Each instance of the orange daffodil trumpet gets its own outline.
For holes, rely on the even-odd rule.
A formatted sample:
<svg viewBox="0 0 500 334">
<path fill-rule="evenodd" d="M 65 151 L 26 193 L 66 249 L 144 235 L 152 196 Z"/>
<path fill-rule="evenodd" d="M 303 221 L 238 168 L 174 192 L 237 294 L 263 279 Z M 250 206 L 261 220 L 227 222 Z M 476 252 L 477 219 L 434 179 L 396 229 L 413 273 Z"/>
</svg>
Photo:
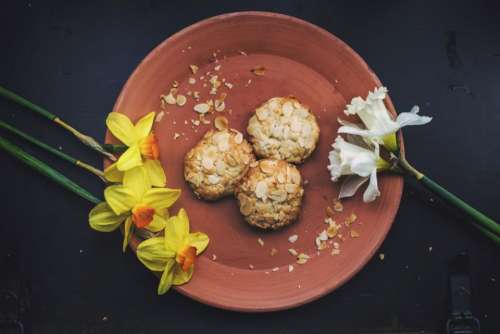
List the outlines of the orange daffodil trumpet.
<svg viewBox="0 0 500 334">
<path fill-rule="evenodd" d="M 105 177 L 108 181 L 117 183 L 122 182 L 124 172 L 136 168 L 144 169 L 152 185 L 158 187 L 166 186 L 166 176 L 159 160 L 159 147 L 156 137 L 152 131 L 152 127 L 155 116 L 154 112 L 149 113 L 137 121 L 135 126 L 126 115 L 112 111 L 108 116 L 106 120 L 107 127 L 115 137 L 128 147 L 126 151 L 122 154 L 116 163 L 110 165 L 104 172 Z"/>
<path fill-rule="evenodd" d="M 197 256 L 205 250 L 209 243 L 209 239 L 207 235 L 200 232 L 190 233 L 189 220 L 185 209 L 180 209 L 177 215 L 170 217 L 167 221 L 164 236 L 151 238 L 140 243 L 137 249 L 137 257 L 147 268 L 153 271 L 162 273 L 158 289 L 158 294 L 163 294 L 169 290 L 172 285 L 180 285 L 189 281 L 192 277 L 195 263 Z"/>
<path fill-rule="evenodd" d="M 124 173 L 123 184 L 119 185 L 113 185 L 106 188 L 104 192 L 106 202 L 98 204 L 89 214 L 89 222 L 91 227 L 97 231 L 108 232 L 114 231 L 124 222 L 124 230 L 123 251 L 125 251 L 130 239 L 131 233 L 133 228 L 144 228 L 152 232 L 160 232 L 165 228 L 168 215 L 168 208 L 173 205 L 180 195 L 180 189 L 160 188 L 152 188 L 150 181 L 145 169 L 139 168 L 134 168 Z"/>
</svg>

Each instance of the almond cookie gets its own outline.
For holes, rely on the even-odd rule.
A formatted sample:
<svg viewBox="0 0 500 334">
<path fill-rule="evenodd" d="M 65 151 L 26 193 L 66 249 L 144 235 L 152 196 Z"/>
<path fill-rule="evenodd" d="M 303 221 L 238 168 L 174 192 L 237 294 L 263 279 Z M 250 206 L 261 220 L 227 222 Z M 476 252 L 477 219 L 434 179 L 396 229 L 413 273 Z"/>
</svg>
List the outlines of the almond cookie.
<svg viewBox="0 0 500 334">
<path fill-rule="evenodd" d="M 293 222 L 298 216 L 300 211 L 302 198 L 304 192 L 301 182 L 301 176 L 299 170 L 293 165 L 282 160 L 264 159 L 252 164 L 248 172 L 237 186 L 235 190 L 235 195 L 239 203 L 240 211 L 244 217 L 245 221 L 251 225 L 264 229 L 271 229 L 276 230 Z"/>
<path fill-rule="evenodd" d="M 236 130 L 232 129 L 223 129 L 219 131 L 213 130 L 208 131 L 202 138 L 186 155 L 184 161 L 184 178 L 197 196 L 209 200 L 215 200 L 225 196 L 233 194 L 235 186 L 246 173 L 250 165 L 255 159 L 251 145 L 244 139 L 242 134 Z"/>
<path fill-rule="evenodd" d="M 320 130 L 315 117 L 308 107 L 304 106 L 296 99 L 292 97 L 274 97 L 269 100 L 256 109 L 255 115 L 250 118 L 247 129 L 257 157 L 285 160 L 292 163 L 301 163 L 313 152 L 317 145 Z"/>
</svg>

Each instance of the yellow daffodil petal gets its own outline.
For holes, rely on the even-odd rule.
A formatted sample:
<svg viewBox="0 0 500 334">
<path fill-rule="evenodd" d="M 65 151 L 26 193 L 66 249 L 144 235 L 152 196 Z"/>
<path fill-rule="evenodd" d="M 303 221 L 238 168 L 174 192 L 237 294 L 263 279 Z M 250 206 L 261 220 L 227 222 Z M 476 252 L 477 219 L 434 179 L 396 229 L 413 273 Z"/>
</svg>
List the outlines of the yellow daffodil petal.
<svg viewBox="0 0 500 334">
<path fill-rule="evenodd" d="M 130 241 L 132 234 L 132 218 L 130 215 L 126 220 L 124 226 L 124 237 L 122 247 L 122 251 L 125 252 L 128 245 Z"/>
<path fill-rule="evenodd" d="M 121 183 L 123 179 L 123 172 L 118 170 L 117 167 L 117 163 L 114 163 L 110 165 L 104 170 L 104 176 L 107 181 L 117 183 Z"/>
<path fill-rule="evenodd" d="M 188 245 L 196 248 L 196 255 L 200 254 L 205 250 L 208 245 L 209 241 L 209 237 L 205 233 L 199 232 L 195 232 L 197 233 L 190 233 L 187 238 L 187 243 Z"/>
<path fill-rule="evenodd" d="M 187 272 L 183 271 L 180 265 L 176 264 L 174 268 L 173 281 L 173 285 L 181 285 L 187 283 L 192 277 L 194 271 L 194 267 L 192 265 Z"/>
<path fill-rule="evenodd" d="M 128 117 L 121 113 L 111 112 L 108 116 L 106 120 L 106 124 L 108 128 L 114 136 L 123 143 L 128 146 L 130 146 L 135 143 L 139 140 L 138 136 L 136 135 L 136 131 L 134 126 Z"/>
<path fill-rule="evenodd" d="M 181 189 L 159 188 L 152 188 L 148 189 L 142 198 L 142 202 L 152 207 L 156 210 L 161 210 L 167 208 L 171 206 L 176 202 L 179 197 L 181 193 Z"/>
<path fill-rule="evenodd" d="M 150 180 L 146 170 L 142 165 L 137 167 L 133 168 L 124 172 L 123 185 L 133 191 L 136 198 L 140 199 L 151 186 Z"/>
<path fill-rule="evenodd" d="M 149 135 L 151 131 L 153 123 L 155 116 L 155 112 L 150 112 L 139 120 L 136 124 L 135 127 L 135 132 L 137 136 L 138 140 L 142 139 Z"/>
<path fill-rule="evenodd" d="M 185 240 L 189 233 L 189 220 L 180 217 L 180 212 L 185 210 L 181 209 L 178 215 L 170 217 L 167 221 L 165 229 L 165 244 L 166 248 L 177 253 L 181 248 L 185 246 Z"/>
<path fill-rule="evenodd" d="M 170 260 L 173 260 L 175 263 L 175 252 L 170 251 L 165 248 L 164 239 L 163 237 L 156 237 L 145 240 L 138 245 L 136 254 L 138 258 L 149 270 L 156 271 L 163 271 Z"/>
<path fill-rule="evenodd" d="M 166 185 L 167 179 L 166 181 L 166 176 L 164 171 L 159 160 L 155 160 L 147 159 L 143 162 L 144 169 L 145 168 L 150 179 L 151 184 L 156 187 L 163 187 Z"/>
<path fill-rule="evenodd" d="M 119 215 L 126 212 L 131 210 L 135 205 L 137 203 L 137 199 L 132 190 L 122 185 L 113 185 L 107 187 L 104 192 L 104 196 L 106 201 L 115 214 Z"/>
<path fill-rule="evenodd" d="M 117 166 L 118 170 L 122 171 L 126 171 L 138 166 L 142 165 L 142 160 L 138 144 L 134 144 L 125 151 L 119 158 L 117 162 Z"/>
<path fill-rule="evenodd" d="M 145 228 L 153 232 L 158 232 L 162 230 L 166 227 L 167 223 L 167 220 L 160 215 L 158 214 L 154 214 L 153 219 L 150 224 L 148 224 Z"/>
<path fill-rule="evenodd" d="M 159 296 L 165 293 L 169 290 L 172 285 L 174 278 L 174 271 L 175 265 L 176 263 L 174 259 L 170 259 L 172 260 L 167 261 L 167 263 L 164 270 L 159 283 L 157 292 Z"/>
<path fill-rule="evenodd" d="M 116 215 L 114 212 L 106 202 L 103 202 L 98 204 L 90 211 L 89 216 L 89 223 L 91 228 L 98 231 L 103 232 L 110 232 L 116 230 L 120 225 L 126 219 L 126 215 Z"/>
</svg>

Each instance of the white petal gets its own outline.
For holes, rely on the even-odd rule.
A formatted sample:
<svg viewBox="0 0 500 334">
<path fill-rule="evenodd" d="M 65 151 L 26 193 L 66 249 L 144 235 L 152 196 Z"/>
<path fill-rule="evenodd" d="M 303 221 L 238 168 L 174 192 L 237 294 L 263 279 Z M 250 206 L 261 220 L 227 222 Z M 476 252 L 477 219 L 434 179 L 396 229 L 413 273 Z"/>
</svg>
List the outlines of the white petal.
<svg viewBox="0 0 500 334">
<path fill-rule="evenodd" d="M 372 172 L 374 170 L 376 170 L 376 161 L 373 156 L 371 152 L 369 153 L 371 154 L 359 154 L 356 158 L 352 159 L 350 168 L 353 173 L 358 175 L 361 176 L 365 177 L 369 176 Z"/>
<path fill-rule="evenodd" d="M 419 110 L 419 106 L 414 106 L 410 112 L 404 112 L 399 114 L 396 121 L 398 124 L 400 128 L 406 126 L 419 125 L 423 125 L 429 123 L 432 119 L 432 117 L 418 115 Z"/>
<path fill-rule="evenodd" d="M 342 183 L 338 197 L 340 199 L 354 196 L 357 191 L 369 178 L 367 177 L 363 177 L 356 175 L 348 175 Z"/>
<path fill-rule="evenodd" d="M 363 195 L 363 201 L 366 203 L 374 201 L 380 194 L 380 192 L 378 188 L 377 175 L 377 173 L 375 169 L 371 174 L 369 183 Z"/>
</svg>

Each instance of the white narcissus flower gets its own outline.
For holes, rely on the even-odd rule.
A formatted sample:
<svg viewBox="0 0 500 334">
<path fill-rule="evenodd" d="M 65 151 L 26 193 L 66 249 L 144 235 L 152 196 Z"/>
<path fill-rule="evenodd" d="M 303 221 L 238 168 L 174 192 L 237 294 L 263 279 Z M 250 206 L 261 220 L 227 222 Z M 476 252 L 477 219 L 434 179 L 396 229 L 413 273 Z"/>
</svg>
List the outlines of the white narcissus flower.
<svg viewBox="0 0 500 334">
<path fill-rule="evenodd" d="M 331 175 L 331 180 L 335 182 L 342 176 L 348 176 L 342 185 L 339 196 L 340 198 L 353 196 L 357 189 L 369 179 L 369 183 L 363 195 L 363 202 L 370 202 L 376 199 L 380 194 L 378 187 L 377 176 L 377 171 L 385 170 L 390 167 L 389 163 L 380 157 L 379 152 L 379 146 L 376 141 L 371 145 L 366 144 L 362 146 L 347 142 L 339 135 L 332 146 L 333 150 L 329 154 L 329 164 L 327 167 Z"/>
<path fill-rule="evenodd" d="M 365 127 L 339 120 L 342 125 L 337 132 L 368 137 L 381 143 L 389 150 L 393 152 L 397 151 L 397 146 L 395 133 L 404 126 L 417 125 L 422 125 L 430 122 L 433 118 L 426 116 L 422 116 L 418 115 L 419 107 L 415 106 L 408 112 L 400 113 L 395 120 L 393 120 L 383 101 L 388 91 L 386 87 L 379 87 L 370 92 L 365 100 L 360 97 L 354 97 L 344 111 L 345 115 L 358 115 Z"/>
</svg>

